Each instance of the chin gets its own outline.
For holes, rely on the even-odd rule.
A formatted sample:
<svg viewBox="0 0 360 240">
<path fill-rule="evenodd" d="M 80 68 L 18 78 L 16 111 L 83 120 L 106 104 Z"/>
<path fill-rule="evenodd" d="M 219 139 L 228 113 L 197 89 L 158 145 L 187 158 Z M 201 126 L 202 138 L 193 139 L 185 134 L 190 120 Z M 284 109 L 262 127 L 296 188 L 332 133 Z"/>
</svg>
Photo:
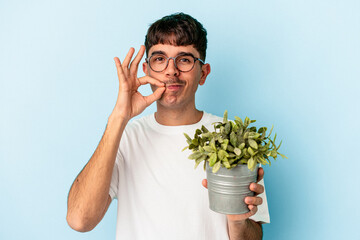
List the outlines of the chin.
<svg viewBox="0 0 360 240">
<path fill-rule="evenodd" d="M 172 96 L 166 95 L 168 96 L 164 96 L 158 100 L 158 103 L 164 107 L 171 107 L 169 108 L 179 107 L 181 105 L 179 100 L 178 96 Z"/>
</svg>

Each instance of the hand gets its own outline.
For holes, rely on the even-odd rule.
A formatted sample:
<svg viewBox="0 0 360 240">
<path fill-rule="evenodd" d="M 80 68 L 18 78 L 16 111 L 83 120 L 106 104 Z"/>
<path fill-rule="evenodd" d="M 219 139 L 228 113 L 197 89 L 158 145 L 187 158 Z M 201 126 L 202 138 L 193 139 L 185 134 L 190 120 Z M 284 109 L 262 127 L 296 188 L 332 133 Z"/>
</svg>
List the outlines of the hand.
<svg viewBox="0 0 360 240">
<path fill-rule="evenodd" d="M 144 111 L 144 109 L 160 98 L 165 90 L 165 84 L 158 80 L 148 76 L 137 78 L 138 66 L 143 56 L 145 51 L 145 47 L 141 46 L 139 51 L 133 61 L 130 63 L 131 60 L 135 51 L 134 48 L 130 48 L 122 64 L 121 63 L 118 57 L 114 58 L 117 70 L 118 77 L 119 81 L 119 91 L 117 101 L 112 114 L 116 115 L 116 116 L 128 121 L 128 120 Z M 139 86 L 149 84 L 156 85 L 158 88 L 154 92 L 154 93 L 148 96 L 143 96 L 138 90 Z"/>
<path fill-rule="evenodd" d="M 258 170 L 258 174 L 257 181 L 256 183 L 251 183 L 249 187 L 249 189 L 255 193 L 255 196 L 251 197 L 249 196 L 244 199 L 245 203 L 247 204 L 250 211 L 250 212 L 243 214 L 235 215 L 237 214 L 231 215 L 227 215 L 227 220 L 230 222 L 241 222 L 245 220 L 254 215 L 257 211 L 257 206 L 261 205 L 262 203 L 262 199 L 261 197 L 257 197 L 257 195 L 262 193 L 264 192 L 264 188 L 262 185 L 258 184 L 259 181 L 263 179 L 264 174 L 264 170 L 260 167 Z M 206 189 L 207 187 L 207 181 L 205 178 L 202 182 L 202 184 Z"/>
</svg>

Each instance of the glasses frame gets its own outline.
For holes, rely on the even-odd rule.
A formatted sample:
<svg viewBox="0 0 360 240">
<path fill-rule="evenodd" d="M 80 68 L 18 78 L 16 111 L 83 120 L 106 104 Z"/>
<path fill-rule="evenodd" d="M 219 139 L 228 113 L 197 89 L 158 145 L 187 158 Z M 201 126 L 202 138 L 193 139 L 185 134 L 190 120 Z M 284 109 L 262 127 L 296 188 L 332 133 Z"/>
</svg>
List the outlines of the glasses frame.
<svg viewBox="0 0 360 240">
<path fill-rule="evenodd" d="M 181 72 L 188 72 L 192 70 L 194 68 L 196 61 L 198 61 L 202 64 L 206 64 L 205 63 L 202 59 L 192 56 L 194 55 L 188 54 L 180 54 L 174 57 L 168 57 L 164 54 L 160 54 L 156 53 L 158 54 L 154 54 L 147 58 L 145 58 L 145 60 L 149 65 L 152 71 L 157 72 L 161 72 L 165 70 L 168 66 L 170 58 L 171 59 L 173 59 L 174 64 L 177 70 Z M 194 63 L 191 69 L 186 71 L 183 71 L 179 69 L 176 63 L 176 60 L 174 59 L 181 56 L 189 56 L 193 58 L 194 59 Z M 166 59 L 166 65 L 164 69 L 160 71 L 157 71 L 152 68 L 150 63 L 150 59 L 156 55 L 163 55 Z"/>
</svg>

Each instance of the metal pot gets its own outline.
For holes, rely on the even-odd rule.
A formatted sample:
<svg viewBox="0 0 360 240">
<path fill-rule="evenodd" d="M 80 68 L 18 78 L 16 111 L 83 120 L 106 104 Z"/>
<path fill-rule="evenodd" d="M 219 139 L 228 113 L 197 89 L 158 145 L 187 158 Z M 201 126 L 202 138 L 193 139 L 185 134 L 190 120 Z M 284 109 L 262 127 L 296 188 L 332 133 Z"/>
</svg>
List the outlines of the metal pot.
<svg viewBox="0 0 360 240">
<path fill-rule="evenodd" d="M 249 212 L 247 204 L 245 204 L 244 199 L 247 196 L 254 196 L 254 192 L 250 191 L 249 187 L 250 183 L 258 181 L 257 180 L 258 164 L 253 172 L 248 169 L 247 165 L 240 164 L 234 168 L 228 169 L 221 167 L 218 172 L 214 173 L 212 171 L 212 167 L 210 167 L 208 161 L 206 167 L 208 193 L 209 197 L 210 209 L 216 212 L 226 214 L 241 214 Z"/>
</svg>

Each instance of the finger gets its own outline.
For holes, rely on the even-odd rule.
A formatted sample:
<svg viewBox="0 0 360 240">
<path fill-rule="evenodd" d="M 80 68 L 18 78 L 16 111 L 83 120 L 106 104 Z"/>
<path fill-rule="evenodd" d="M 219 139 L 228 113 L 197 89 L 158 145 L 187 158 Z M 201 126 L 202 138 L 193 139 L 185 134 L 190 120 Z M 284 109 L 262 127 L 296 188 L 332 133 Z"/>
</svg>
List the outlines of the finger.
<svg viewBox="0 0 360 240">
<path fill-rule="evenodd" d="M 207 188 L 207 179 L 203 179 L 202 181 L 202 185 L 206 188 Z"/>
<path fill-rule="evenodd" d="M 258 210 L 257 206 L 251 205 L 248 206 L 248 207 L 250 211 L 251 215 L 255 215 Z"/>
<path fill-rule="evenodd" d="M 121 63 L 119 58 L 118 57 L 114 57 L 115 64 L 117 69 L 117 73 L 119 81 L 119 82 L 124 81 L 125 78 Z"/>
<path fill-rule="evenodd" d="M 135 49 L 131 47 L 126 56 L 123 62 L 122 66 L 128 68 L 129 66 L 129 64 L 135 51 Z"/>
<path fill-rule="evenodd" d="M 261 167 L 259 168 L 258 169 L 258 173 L 257 182 L 261 181 L 263 179 L 264 175 L 264 171 L 262 167 Z"/>
<path fill-rule="evenodd" d="M 245 201 L 245 203 L 249 205 L 253 205 L 257 206 L 262 204 L 263 202 L 262 198 L 260 197 L 246 197 L 244 201 Z"/>
<path fill-rule="evenodd" d="M 253 191 L 256 195 L 260 194 L 264 192 L 264 186 L 261 185 L 256 183 L 251 183 L 249 187 L 250 190 Z"/>
<path fill-rule="evenodd" d="M 166 84 L 156 79 L 149 76 L 143 76 L 145 77 L 138 78 L 139 83 L 142 85 L 149 83 L 153 85 L 155 85 L 159 87 L 164 87 L 165 85 Z"/>
<path fill-rule="evenodd" d="M 145 46 L 141 45 L 140 49 L 139 50 L 139 51 L 134 59 L 131 63 L 130 66 L 130 70 L 131 74 L 136 74 L 138 70 L 138 66 L 144 54 L 145 50 Z"/>
<path fill-rule="evenodd" d="M 147 106 L 151 105 L 153 102 L 159 99 L 160 99 L 166 88 L 164 87 L 160 87 L 156 89 L 153 94 L 150 95 L 145 97 L 144 98 L 146 102 Z"/>
</svg>

